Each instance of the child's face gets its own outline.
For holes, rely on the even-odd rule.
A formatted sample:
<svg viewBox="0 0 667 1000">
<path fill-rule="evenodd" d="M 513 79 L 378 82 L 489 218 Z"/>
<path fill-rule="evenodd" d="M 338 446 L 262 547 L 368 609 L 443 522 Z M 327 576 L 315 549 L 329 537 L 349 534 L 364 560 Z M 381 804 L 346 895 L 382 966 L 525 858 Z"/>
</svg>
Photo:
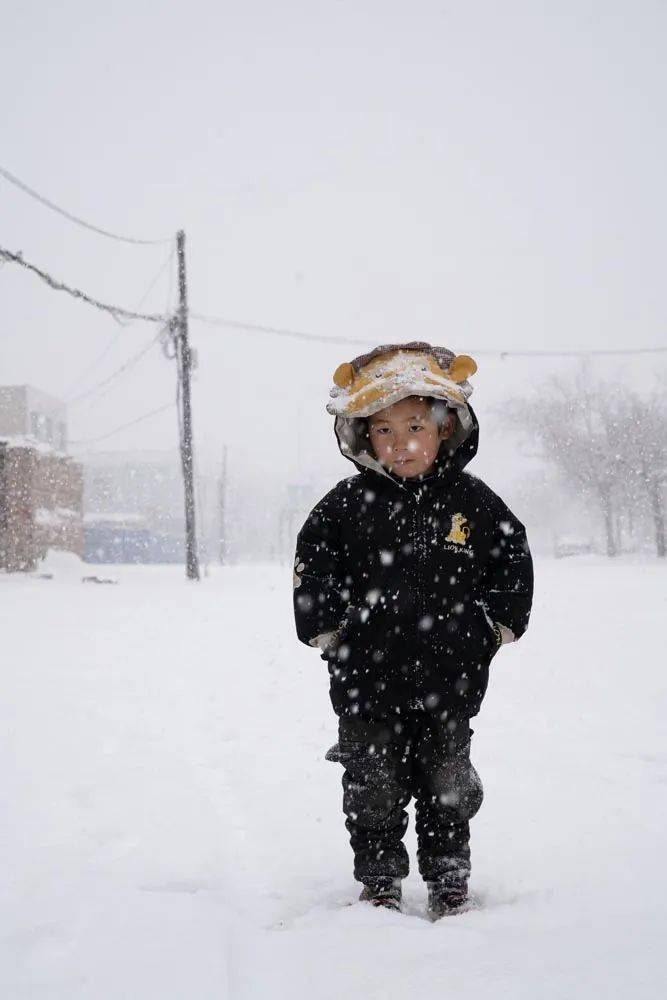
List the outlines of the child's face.
<svg viewBox="0 0 667 1000">
<path fill-rule="evenodd" d="M 413 396 L 400 401 L 368 417 L 369 436 L 376 457 L 385 468 L 402 478 L 413 478 L 430 471 L 436 459 L 442 440 L 450 436 L 453 431 L 455 417 L 451 413 L 441 431 L 432 416 L 429 403 L 424 398 Z"/>
</svg>

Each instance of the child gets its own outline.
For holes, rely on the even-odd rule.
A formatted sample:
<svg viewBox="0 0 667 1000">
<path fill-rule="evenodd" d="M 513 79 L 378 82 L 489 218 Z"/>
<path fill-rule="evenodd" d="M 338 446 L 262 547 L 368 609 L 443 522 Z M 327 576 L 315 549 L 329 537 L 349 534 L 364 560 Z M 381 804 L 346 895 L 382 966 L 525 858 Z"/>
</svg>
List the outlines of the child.
<svg viewBox="0 0 667 1000">
<path fill-rule="evenodd" d="M 478 424 L 468 401 L 472 389 L 467 380 L 477 369 L 473 359 L 423 342 L 381 346 L 336 370 L 328 411 L 334 415 L 338 446 L 359 473 L 340 482 L 312 511 L 298 535 L 294 579 L 294 609 L 299 640 L 319 648 L 329 667 L 331 700 L 339 721 L 339 742 L 326 756 L 345 765 L 343 808 L 354 856 L 354 877 L 365 886 L 359 899 L 400 910 L 402 878 L 408 875 L 408 856 L 402 840 L 408 819 L 405 807 L 415 796 L 418 868 L 428 887 L 429 913 L 433 920 L 464 905 L 470 871 L 469 821 L 480 808 L 483 794 L 480 779 L 470 761 L 470 718 L 478 713 L 487 686 L 490 662 L 501 644 L 519 638 L 527 627 L 532 599 L 532 563 L 523 526 L 486 484 L 463 471 L 478 449 Z"/>
</svg>

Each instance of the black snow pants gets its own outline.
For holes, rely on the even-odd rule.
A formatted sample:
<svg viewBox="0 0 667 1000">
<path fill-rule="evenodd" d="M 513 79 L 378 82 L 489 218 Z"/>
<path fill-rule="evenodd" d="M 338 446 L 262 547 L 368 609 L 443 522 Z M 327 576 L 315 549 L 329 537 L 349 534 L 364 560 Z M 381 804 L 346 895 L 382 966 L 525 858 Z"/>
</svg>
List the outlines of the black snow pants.
<svg viewBox="0 0 667 1000">
<path fill-rule="evenodd" d="M 344 716 L 339 719 L 339 743 L 328 751 L 326 758 L 343 764 L 343 809 L 354 855 L 354 877 L 362 882 L 382 876 L 404 878 L 409 872 L 408 853 L 402 841 L 408 822 L 406 807 L 413 795 L 415 799 L 418 869 L 426 882 L 445 877 L 467 879 L 470 873 L 469 820 L 479 811 L 483 796 L 482 784 L 470 760 L 470 740 L 472 733 L 467 718 L 442 721 L 419 710 L 401 715 L 400 723 L 381 722 L 356 716 Z"/>
</svg>

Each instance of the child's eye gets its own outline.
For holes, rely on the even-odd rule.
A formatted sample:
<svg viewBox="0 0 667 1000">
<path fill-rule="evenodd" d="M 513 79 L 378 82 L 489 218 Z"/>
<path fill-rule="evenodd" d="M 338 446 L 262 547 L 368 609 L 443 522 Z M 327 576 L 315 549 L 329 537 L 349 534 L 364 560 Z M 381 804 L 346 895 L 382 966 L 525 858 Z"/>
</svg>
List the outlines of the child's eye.
<svg viewBox="0 0 667 1000">
<path fill-rule="evenodd" d="M 381 435 L 387 434 L 390 432 L 390 428 L 384 427 L 380 427 L 382 428 L 376 428 L 376 433 L 380 434 Z"/>
<path fill-rule="evenodd" d="M 412 424 L 410 429 L 412 430 L 410 431 L 417 432 L 423 430 L 423 425 L 416 424 Z"/>
</svg>

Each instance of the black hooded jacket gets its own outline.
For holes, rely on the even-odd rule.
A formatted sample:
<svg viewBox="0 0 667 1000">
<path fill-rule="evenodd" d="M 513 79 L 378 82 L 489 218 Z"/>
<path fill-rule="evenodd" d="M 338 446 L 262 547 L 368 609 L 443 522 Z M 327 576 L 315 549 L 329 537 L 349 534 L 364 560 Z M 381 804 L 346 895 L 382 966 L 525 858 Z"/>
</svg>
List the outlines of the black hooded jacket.
<svg viewBox="0 0 667 1000">
<path fill-rule="evenodd" d="M 492 489 L 463 469 L 478 451 L 478 424 L 472 408 L 473 431 L 452 455 L 443 444 L 433 472 L 419 480 L 402 479 L 367 468 L 352 459 L 361 473 L 339 482 L 313 509 L 298 535 L 295 565 L 294 607 L 298 639 L 313 646 L 318 636 L 334 632 L 321 655 L 329 664 L 331 700 L 337 715 L 356 714 L 381 719 L 395 718 L 415 707 L 445 718 L 476 715 L 488 684 L 489 665 L 498 647 L 494 623 L 505 625 L 518 639 L 528 626 L 533 586 L 532 564 L 524 527 Z"/>
</svg>

